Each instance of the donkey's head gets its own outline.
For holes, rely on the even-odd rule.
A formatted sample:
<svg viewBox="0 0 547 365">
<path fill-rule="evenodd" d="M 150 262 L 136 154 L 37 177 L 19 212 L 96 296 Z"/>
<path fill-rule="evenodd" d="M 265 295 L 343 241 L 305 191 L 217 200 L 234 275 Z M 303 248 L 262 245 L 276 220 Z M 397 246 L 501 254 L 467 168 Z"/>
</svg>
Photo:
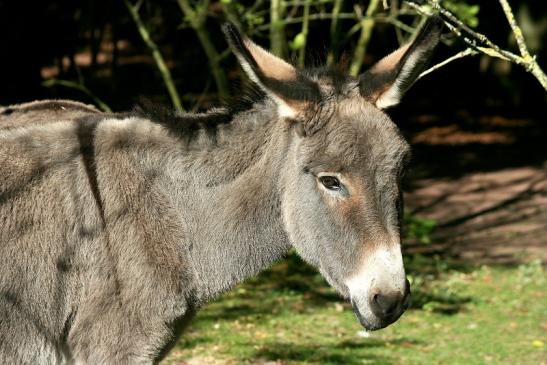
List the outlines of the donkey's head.
<svg viewBox="0 0 547 365">
<path fill-rule="evenodd" d="M 405 277 L 401 249 L 402 194 L 400 184 L 405 164 L 409 157 L 410 148 L 383 109 L 396 104 L 424 68 L 440 37 L 441 21 L 437 18 L 431 18 L 412 43 L 390 54 L 357 78 L 322 69 L 298 70 L 288 63 L 272 55 L 239 33 L 235 27 L 228 25 L 224 27 L 226 35 L 245 72 L 277 104 L 279 125 L 287 134 L 289 145 L 279 181 L 282 198 L 281 206 L 285 228 L 292 243 L 301 256 L 319 269 L 326 279 L 343 295 L 350 298 L 356 315 L 364 327 L 371 330 L 382 328 L 396 321 L 408 306 L 410 294 L 409 284 Z"/>
</svg>

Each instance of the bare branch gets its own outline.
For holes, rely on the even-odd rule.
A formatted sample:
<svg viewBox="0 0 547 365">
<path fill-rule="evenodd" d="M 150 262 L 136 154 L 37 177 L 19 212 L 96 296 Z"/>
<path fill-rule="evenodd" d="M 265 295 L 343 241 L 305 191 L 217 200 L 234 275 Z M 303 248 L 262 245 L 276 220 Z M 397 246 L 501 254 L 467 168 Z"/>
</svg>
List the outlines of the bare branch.
<svg viewBox="0 0 547 365">
<path fill-rule="evenodd" d="M 309 22 L 310 10 L 311 0 L 306 0 L 304 5 L 303 16 L 302 26 L 301 33 L 303 39 L 303 43 L 299 49 L 299 53 L 298 62 L 300 67 L 305 67 L 305 57 L 306 47 L 309 29 Z"/>
<path fill-rule="evenodd" d="M 283 2 L 280 0 L 272 0 L 270 4 L 270 16 L 271 22 L 269 30 L 270 30 L 270 48 L 273 54 L 279 57 L 282 57 L 284 52 L 286 40 L 284 31 L 285 27 L 283 20 L 285 8 Z"/>
<path fill-rule="evenodd" d="M 455 60 L 463 58 L 467 56 L 471 56 L 479 54 L 479 52 L 473 49 L 469 48 L 465 49 L 467 50 L 462 51 L 447 59 L 431 67 L 427 70 L 423 72 L 418 76 L 417 80 L 438 69 L 446 65 Z"/>
<path fill-rule="evenodd" d="M 500 3 L 508 21 L 517 42 L 518 47 L 522 56 L 527 59 L 530 55 L 524 40 L 523 36 L 522 31 L 516 22 L 511 8 L 507 0 L 499 0 Z"/>
<path fill-rule="evenodd" d="M 531 72 L 538 80 L 546 91 L 547 89 L 547 76 L 537 63 L 535 57 L 531 56 L 524 40 L 523 34 L 521 29 L 516 22 L 512 11 L 510 6 L 507 0 L 499 0 L 501 6 L 505 14 L 511 28 L 514 36 L 517 42 L 518 47 L 522 56 L 524 66 L 526 67 L 527 71 Z"/>
<path fill-rule="evenodd" d="M 353 55 L 349 71 L 351 75 L 356 76 L 359 72 L 361 68 L 368 44 L 370 40 L 375 21 L 372 17 L 377 8 L 379 4 L 379 0 L 371 0 L 368 6 L 364 17 L 360 20 L 361 28 L 361 33 L 356 47 Z M 356 6 L 356 10 L 361 9 Z"/>
<path fill-rule="evenodd" d="M 545 90 L 547 90 L 547 77 L 543 71 L 536 62 L 535 57 L 531 57 L 524 41 L 521 29 L 518 26 L 507 0 L 499 0 L 503 10 L 508 20 L 518 45 L 521 55 L 520 56 L 509 51 L 502 49 L 491 41 L 488 37 L 471 29 L 459 20 L 449 11 L 441 7 L 438 1 L 432 0 L 426 1 L 430 5 L 443 16 L 446 26 L 474 51 L 492 57 L 496 57 L 522 66 L 536 78 Z M 417 4 L 411 1 L 405 1 L 406 4 L 418 12 L 423 14 L 424 10 Z"/>
<path fill-rule="evenodd" d="M 129 0 L 123 0 L 132 18 L 136 25 L 140 35 L 144 42 L 150 50 L 162 77 L 173 104 L 175 108 L 183 110 L 179 95 L 174 84 L 171 74 L 167 66 L 159 49 L 154 41 L 152 40 L 148 31 L 141 19 L 136 7 L 129 2 Z"/>
<path fill-rule="evenodd" d="M 91 98 L 96 105 L 102 110 L 106 112 L 112 112 L 111 108 L 103 101 L 84 85 L 82 81 L 78 82 L 75 82 L 67 80 L 63 80 L 52 78 L 54 79 L 50 79 L 46 80 L 41 84 L 45 87 L 52 87 L 56 85 L 62 86 L 78 90 L 84 93 Z"/>
<path fill-rule="evenodd" d="M 207 10 L 209 6 L 209 0 L 203 0 L 192 6 L 188 0 L 177 0 L 179 7 L 184 15 L 185 15 L 196 34 L 205 53 L 217 87 L 218 92 L 221 98 L 227 98 L 229 95 L 229 89 L 226 75 L 220 64 L 220 56 L 211 38 L 208 30 L 206 26 Z"/>
</svg>

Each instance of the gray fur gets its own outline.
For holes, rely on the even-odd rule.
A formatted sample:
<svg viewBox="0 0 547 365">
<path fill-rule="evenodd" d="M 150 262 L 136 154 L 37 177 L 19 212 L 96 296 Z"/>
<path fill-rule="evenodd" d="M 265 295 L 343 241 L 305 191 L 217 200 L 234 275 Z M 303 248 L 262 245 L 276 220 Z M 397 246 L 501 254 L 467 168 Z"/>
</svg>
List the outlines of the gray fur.
<svg viewBox="0 0 547 365">
<path fill-rule="evenodd" d="M 198 115 L 181 115 L 169 125 L 139 114 L 102 114 L 92 107 L 69 101 L 42 101 L 0 109 L 0 362 L 4 364 L 43 364 L 69 362 L 93 364 L 154 363 L 166 353 L 197 308 L 273 263 L 291 247 L 318 269 L 343 296 L 350 296 L 344 280 L 356 271 L 361 258 L 377 248 L 379 237 L 395 237 L 398 245 L 399 229 L 396 201 L 399 196 L 400 171 L 409 148 L 388 116 L 359 94 L 357 80 L 348 78 L 341 88 L 333 88 L 328 76 L 311 73 L 309 77 L 325 91 L 322 103 L 305 122 L 320 124 L 315 133 L 302 136 L 297 121 L 278 117 L 278 101 L 268 96 L 254 103 L 249 109 L 235 113 L 221 109 Z M 321 171 L 340 171 L 350 177 L 357 194 L 336 205 L 319 189 L 316 174 Z M 188 131 L 175 123 L 196 122 L 198 126 L 212 120 L 213 128 Z"/>
</svg>

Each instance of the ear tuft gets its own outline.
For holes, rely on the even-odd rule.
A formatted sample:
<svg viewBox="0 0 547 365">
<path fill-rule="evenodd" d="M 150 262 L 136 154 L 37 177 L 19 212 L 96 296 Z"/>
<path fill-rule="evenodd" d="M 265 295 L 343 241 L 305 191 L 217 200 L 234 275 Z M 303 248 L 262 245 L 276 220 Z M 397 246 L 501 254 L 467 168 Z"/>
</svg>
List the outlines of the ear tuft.
<svg viewBox="0 0 547 365">
<path fill-rule="evenodd" d="M 443 26 L 443 20 L 438 16 L 432 16 L 426 22 L 413 42 L 402 47 L 385 57 L 364 73 L 360 75 L 359 79 L 361 95 L 370 100 L 380 109 L 384 109 L 392 106 L 398 104 L 404 93 L 410 88 L 422 71 L 426 68 L 435 48 L 439 41 Z"/>
</svg>

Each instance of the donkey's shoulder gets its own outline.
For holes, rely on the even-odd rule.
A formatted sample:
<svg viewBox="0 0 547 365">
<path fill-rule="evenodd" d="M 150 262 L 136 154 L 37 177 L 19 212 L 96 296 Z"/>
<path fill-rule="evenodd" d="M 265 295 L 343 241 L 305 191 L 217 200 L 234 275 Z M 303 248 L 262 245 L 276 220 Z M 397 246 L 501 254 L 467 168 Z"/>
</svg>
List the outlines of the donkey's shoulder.
<svg viewBox="0 0 547 365">
<path fill-rule="evenodd" d="M 40 125 L 55 122 L 62 120 L 72 120 L 92 114 L 97 114 L 101 113 L 98 109 L 93 106 L 79 102 L 67 100 L 42 100 L 25 103 L 12 105 L 4 107 L 0 106 L 0 129 L 9 129 L 35 125 Z"/>
</svg>

